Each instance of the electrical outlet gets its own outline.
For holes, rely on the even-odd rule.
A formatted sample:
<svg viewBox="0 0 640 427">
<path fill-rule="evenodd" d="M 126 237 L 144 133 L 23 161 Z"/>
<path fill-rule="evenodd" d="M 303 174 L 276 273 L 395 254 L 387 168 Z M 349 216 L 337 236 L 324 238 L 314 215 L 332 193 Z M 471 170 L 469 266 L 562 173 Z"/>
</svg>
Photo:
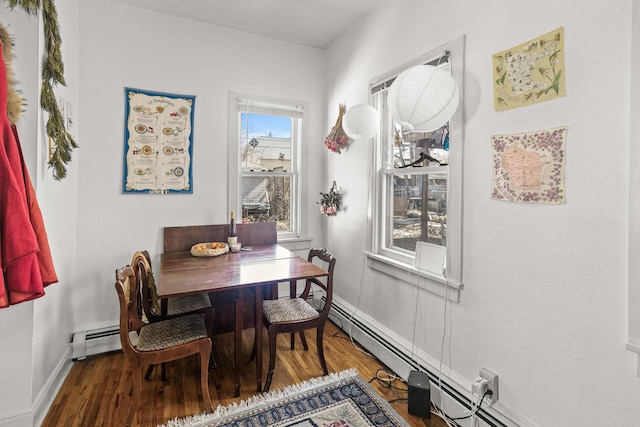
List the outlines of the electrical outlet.
<svg viewBox="0 0 640 427">
<path fill-rule="evenodd" d="M 480 397 L 484 396 L 485 393 L 488 389 L 488 384 L 484 378 L 478 377 L 472 384 L 472 394 Z"/>
<path fill-rule="evenodd" d="M 498 390 L 499 392 L 498 385 L 498 375 L 489 370 L 485 368 L 481 368 L 480 371 L 479 376 L 487 381 L 487 390 L 489 390 L 493 393 L 488 396 L 492 402 L 496 402 L 499 397 Z"/>
</svg>

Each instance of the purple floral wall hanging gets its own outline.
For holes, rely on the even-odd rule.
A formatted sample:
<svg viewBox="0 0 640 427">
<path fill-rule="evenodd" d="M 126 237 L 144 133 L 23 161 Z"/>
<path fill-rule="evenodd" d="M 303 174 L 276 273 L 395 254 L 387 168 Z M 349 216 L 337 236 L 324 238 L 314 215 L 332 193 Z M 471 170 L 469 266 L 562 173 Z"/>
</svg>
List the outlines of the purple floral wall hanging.
<svg viewBox="0 0 640 427">
<path fill-rule="evenodd" d="M 493 175 L 491 195 L 491 199 L 514 202 L 546 204 L 566 204 L 564 183 L 565 167 L 565 153 L 566 137 L 568 126 L 526 133 L 502 135 L 492 135 L 491 140 L 493 152 Z"/>
</svg>

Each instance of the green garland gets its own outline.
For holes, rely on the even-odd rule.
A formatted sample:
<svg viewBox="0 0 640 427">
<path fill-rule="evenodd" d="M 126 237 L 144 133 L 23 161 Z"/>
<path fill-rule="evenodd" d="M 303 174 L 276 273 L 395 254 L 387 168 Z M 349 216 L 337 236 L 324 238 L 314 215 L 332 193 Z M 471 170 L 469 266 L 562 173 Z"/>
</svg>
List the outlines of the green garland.
<svg viewBox="0 0 640 427">
<path fill-rule="evenodd" d="M 66 166 L 71 160 L 71 152 L 79 146 L 65 127 L 64 119 L 58 105 L 53 88 L 59 84 L 66 86 L 64 75 L 64 67 L 60 48 L 61 42 L 57 11 L 53 0 L 7 0 L 12 11 L 15 6 L 21 6 L 28 14 L 37 14 L 38 10 L 42 8 L 45 44 L 46 48 L 43 62 L 42 83 L 40 98 L 41 107 L 48 113 L 48 120 L 46 126 L 46 132 L 48 136 L 54 143 L 55 148 L 48 162 L 48 166 L 53 169 L 53 177 L 57 180 L 65 179 L 67 172 Z"/>
</svg>

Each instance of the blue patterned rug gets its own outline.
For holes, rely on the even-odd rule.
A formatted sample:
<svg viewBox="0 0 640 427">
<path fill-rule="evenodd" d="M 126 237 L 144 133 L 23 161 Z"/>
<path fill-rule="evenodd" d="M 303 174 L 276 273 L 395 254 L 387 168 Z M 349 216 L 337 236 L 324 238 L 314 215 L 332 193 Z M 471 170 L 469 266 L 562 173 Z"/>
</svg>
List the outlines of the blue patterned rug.
<svg viewBox="0 0 640 427">
<path fill-rule="evenodd" d="M 337 427 L 358 426 L 395 427 L 408 425 L 394 409 L 374 391 L 372 387 L 358 375 L 357 370 L 351 369 L 339 373 L 314 379 L 279 390 L 255 396 L 245 401 L 224 407 L 219 406 L 214 413 L 193 416 L 170 421 L 163 427 L 211 427 L 215 426 L 244 427 L 276 426 L 317 427 Z"/>
</svg>

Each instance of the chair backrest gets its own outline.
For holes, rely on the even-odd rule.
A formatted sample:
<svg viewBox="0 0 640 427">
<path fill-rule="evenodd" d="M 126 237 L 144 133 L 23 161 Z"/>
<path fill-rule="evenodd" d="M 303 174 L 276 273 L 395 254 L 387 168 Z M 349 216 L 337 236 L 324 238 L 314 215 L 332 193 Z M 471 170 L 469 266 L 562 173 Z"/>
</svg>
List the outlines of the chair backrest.
<svg viewBox="0 0 640 427">
<path fill-rule="evenodd" d="M 328 275 L 324 281 L 316 278 L 307 279 L 306 286 L 301 298 L 306 300 L 311 288 L 311 284 L 314 284 L 322 288 L 326 294 L 326 302 L 320 313 L 320 318 L 327 317 L 331 308 L 333 289 L 333 282 L 334 270 L 336 262 L 336 258 L 329 252 L 327 248 L 317 249 L 319 248 L 311 248 L 307 257 L 309 262 L 313 262 L 316 258 L 322 261 L 327 265 L 323 266 L 328 270 Z"/>
<path fill-rule="evenodd" d="M 229 232 L 229 224 L 218 224 L 214 225 L 185 226 L 169 227 L 164 227 L 164 253 L 189 251 L 194 244 L 205 242 L 219 241 L 226 242 Z M 237 224 L 237 229 L 238 241 L 245 246 L 264 244 L 277 244 L 277 225 L 274 221 L 265 223 L 257 223 Z"/>
<path fill-rule="evenodd" d="M 123 350 L 126 354 L 134 351 L 134 347 L 130 339 L 129 331 L 139 331 L 144 325 L 138 314 L 137 302 L 139 293 L 139 283 L 131 266 L 127 266 L 116 269 L 115 274 L 116 278 L 115 285 L 119 298 L 120 312 L 120 337 Z"/>
<path fill-rule="evenodd" d="M 152 269 L 150 256 L 147 250 L 143 250 L 135 253 L 132 259 L 131 265 L 139 283 L 140 289 L 140 303 L 137 305 L 143 310 L 138 312 L 141 316 L 143 314 L 151 322 L 160 320 L 160 301 L 158 297 L 157 289 Z"/>
</svg>

